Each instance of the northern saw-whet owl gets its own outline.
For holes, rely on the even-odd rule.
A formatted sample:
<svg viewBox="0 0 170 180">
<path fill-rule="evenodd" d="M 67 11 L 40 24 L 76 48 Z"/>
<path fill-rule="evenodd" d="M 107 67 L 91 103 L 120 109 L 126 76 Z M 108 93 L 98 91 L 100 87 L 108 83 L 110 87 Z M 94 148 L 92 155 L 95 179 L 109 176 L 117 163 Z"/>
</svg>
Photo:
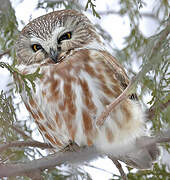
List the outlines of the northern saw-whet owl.
<svg viewBox="0 0 170 180">
<path fill-rule="evenodd" d="M 103 125 L 99 128 L 96 124 L 96 120 L 106 107 L 112 102 L 122 93 L 129 83 L 128 78 L 123 68 L 109 52 L 108 53 L 100 39 L 100 37 L 93 25 L 86 16 L 79 12 L 74 10 L 59 10 L 39 17 L 32 21 L 23 28 L 16 44 L 16 50 L 18 62 L 18 68 L 22 74 L 27 74 L 35 72 L 38 67 L 43 77 L 35 80 L 36 91 L 31 90 L 32 97 L 27 96 L 24 90 L 21 94 L 26 107 L 34 119 L 42 135 L 53 147 L 61 149 L 67 146 L 70 141 L 75 143 L 79 146 L 92 146 L 96 148 L 96 151 L 111 156 L 118 157 L 128 164 L 132 165 L 138 168 L 150 168 L 159 151 L 156 145 L 142 149 L 134 150 L 137 145 L 137 140 L 146 135 L 145 124 L 145 115 L 137 99 L 136 95 L 133 94 L 116 106 L 106 119 Z"/>
</svg>

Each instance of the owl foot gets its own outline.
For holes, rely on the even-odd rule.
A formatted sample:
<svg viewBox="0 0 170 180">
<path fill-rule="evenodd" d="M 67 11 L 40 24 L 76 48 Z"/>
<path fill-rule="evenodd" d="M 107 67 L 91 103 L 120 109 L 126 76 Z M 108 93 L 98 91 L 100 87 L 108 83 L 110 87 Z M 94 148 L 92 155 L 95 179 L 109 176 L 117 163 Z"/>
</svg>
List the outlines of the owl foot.
<svg viewBox="0 0 170 180">
<path fill-rule="evenodd" d="M 75 141 L 69 140 L 69 144 L 64 148 L 63 147 L 62 152 L 69 152 L 67 151 L 75 152 L 79 150 L 79 146 L 74 142 Z"/>
</svg>

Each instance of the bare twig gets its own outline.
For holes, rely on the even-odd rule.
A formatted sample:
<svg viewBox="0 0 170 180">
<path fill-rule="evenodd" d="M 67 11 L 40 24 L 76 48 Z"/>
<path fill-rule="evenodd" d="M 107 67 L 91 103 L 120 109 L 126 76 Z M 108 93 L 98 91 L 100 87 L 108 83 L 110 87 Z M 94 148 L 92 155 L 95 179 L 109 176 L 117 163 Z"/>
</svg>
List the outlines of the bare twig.
<svg viewBox="0 0 170 180">
<path fill-rule="evenodd" d="M 24 137 L 25 138 L 34 140 L 31 138 L 33 137 L 28 136 L 22 129 L 18 129 L 20 128 L 15 125 L 11 124 L 7 121 L 4 122 L 8 124 L 7 125 L 11 127 L 11 129 L 15 130 L 15 131 Z"/>
<path fill-rule="evenodd" d="M 165 130 L 167 131 L 163 131 L 157 134 L 153 137 L 151 136 L 152 137 L 146 136 L 144 136 L 137 139 L 137 142 L 141 142 L 136 144 L 138 144 L 138 148 L 137 146 L 136 149 L 137 151 L 137 147 L 140 151 L 141 148 L 145 148 L 151 146 L 155 144 L 168 143 L 170 142 L 170 129 Z"/>
<path fill-rule="evenodd" d="M 122 101 L 127 98 L 130 93 L 132 89 L 132 86 L 134 81 L 131 81 L 127 87 L 122 93 L 123 94 L 121 94 L 109 105 L 105 108 L 105 109 L 97 119 L 96 123 L 98 126 L 102 126 L 104 124 L 105 120 L 113 109 Z"/>
<path fill-rule="evenodd" d="M 116 15 L 123 16 L 127 14 L 123 14 L 119 11 L 111 10 L 107 10 L 105 11 L 98 11 L 98 13 L 102 16 L 109 15 L 113 14 L 111 15 Z M 155 15 L 151 13 L 148 13 L 144 12 L 146 13 L 141 13 L 139 14 L 143 17 L 146 17 L 151 18 L 160 22 L 160 21 Z"/>
<path fill-rule="evenodd" d="M 111 157 L 109 157 L 115 165 L 119 171 L 121 176 L 123 180 L 128 180 L 128 179 L 123 169 L 121 164 L 120 164 L 118 160 Z"/>
<path fill-rule="evenodd" d="M 13 125 L 10 125 L 11 128 L 24 137 L 29 139 L 33 139 L 29 136 L 23 131 L 17 127 Z"/>
<path fill-rule="evenodd" d="M 158 137 L 154 139 L 156 139 L 156 143 L 165 143 L 170 142 L 170 129 L 166 129 L 168 130 L 161 132 L 155 136 Z"/>
<path fill-rule="evenodd" d="M 5 55 L 9 55 L 10 51 L 9 49 L 0 54 L 0 59 Z"/>
<path fill-rule="evenodd" d="M 25 141 L 16 141 L 8 143 L 0 144 L 0 152 L 1 152 L 9 148 L 14 147 L 24 147 L 28 146 L 41 148 L 43 149 L 48 148 L 52 148 L 52 146 L 46 143 L 42 143 L 37 141 L 29 140 Z"/>
</svg>

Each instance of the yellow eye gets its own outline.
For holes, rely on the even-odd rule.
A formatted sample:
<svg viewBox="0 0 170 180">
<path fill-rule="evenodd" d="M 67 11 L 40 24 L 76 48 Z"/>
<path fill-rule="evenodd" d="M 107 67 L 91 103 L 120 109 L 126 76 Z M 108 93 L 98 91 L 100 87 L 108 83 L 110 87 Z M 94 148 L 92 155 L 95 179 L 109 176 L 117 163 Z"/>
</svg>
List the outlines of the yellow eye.
<svg viewBox="0 0 170 180">
<path fill-rule="evenodd" d="M 68 39 L 72 38 L 71 37 L 71 33 L 69 31 L 67 34 Z"/>
<path fill-rule="evenodd" d="M 31 46 L 34 52 L 36 52 L 41 49 L 43 49 L 41 45 L 37 44 L 34 44 Z"/>
<path fill-rule="evenodd" d="M 58 44 L 62 43 L 61 42 L 61 41 L 71 39 L 71 34 L 72 36 L 71 32 L 66 32 L 68 33 L 64 33 L 58 40 Z"/>
</svg>

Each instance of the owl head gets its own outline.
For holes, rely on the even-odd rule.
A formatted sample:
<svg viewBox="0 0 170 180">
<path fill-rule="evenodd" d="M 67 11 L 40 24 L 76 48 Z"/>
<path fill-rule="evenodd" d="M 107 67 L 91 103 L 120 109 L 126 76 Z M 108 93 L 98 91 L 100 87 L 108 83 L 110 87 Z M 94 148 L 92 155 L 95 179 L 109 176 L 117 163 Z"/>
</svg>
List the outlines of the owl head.
<svg viewBox="0 0 170 180">
<path fill-rule="evenodd" d="M 16 43 L 16 48 L 17 58 L 19 63 L 24 64 L 41 63 L 44 59 L 49 58 L 53 61 L 57 63 L 59 58 L 60 54 L 69 52 L 71 50 L 84 48 L 91 49 L 91 48 L 96 49 L 100 49 L 102 46 L 100 39 L 94 27 L 91 23 L 86 16 L 79 12 L 74 10 L 59 10 L 61 11 L 56 11 L 42 16 L 35 19 L 25 26 L 21 32 L 17 42 Z"/>
</svg>

